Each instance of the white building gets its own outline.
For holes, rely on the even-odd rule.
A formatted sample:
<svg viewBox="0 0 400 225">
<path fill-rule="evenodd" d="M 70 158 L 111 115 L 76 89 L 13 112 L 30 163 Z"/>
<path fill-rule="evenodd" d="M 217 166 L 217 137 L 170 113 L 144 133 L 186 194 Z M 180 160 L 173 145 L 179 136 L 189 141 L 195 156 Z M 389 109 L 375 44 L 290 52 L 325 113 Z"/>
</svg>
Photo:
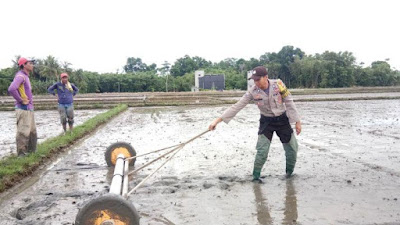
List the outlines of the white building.
<svg viewBox="0 0 400 225">
<path fill-rule="evenodd" d="M 252 87 L 254 86 L 254 80 L 252 79 L 248 80 L 247 81 L 247 90 L 248 90 Z M 249 71 L 247 71 L 247 79 L 249 79 L 252 75 L 253 70 Z"/>
</svg>

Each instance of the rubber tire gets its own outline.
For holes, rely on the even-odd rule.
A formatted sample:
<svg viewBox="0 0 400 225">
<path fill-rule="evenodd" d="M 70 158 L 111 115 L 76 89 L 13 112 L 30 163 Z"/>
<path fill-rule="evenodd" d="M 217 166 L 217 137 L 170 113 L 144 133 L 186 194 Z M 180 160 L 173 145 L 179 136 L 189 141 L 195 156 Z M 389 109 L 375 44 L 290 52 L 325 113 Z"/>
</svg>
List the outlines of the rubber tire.
<svg viewBox="0 0 400 225">
<path fill-rule="evenodd" d="M 123 147 L 127 149 L 131 155 L 131 157 L 136 156 L 136 152 L 132 146 L 128 143 L 124 142 L 117 142 L 112 144 L 106 149 L 105 156 L 105 160 L 107 164 L 109 167 L 113 167 L 114 165 L 111 160 L 111 154 L 114 149 L 121 147 Z M 134 166 L 136 159 L 136 158 L 132 160 L 130 160 L 129 166 Z"/>
<path fill-rule="evenodd" d="M 121 218 L 127 219 L 129 221 L 129 225 L 139 225 L 140 217 L 132 203 L 123 198 L 122 196 L 108 193 L 108 194 L 102 196 L 98 198 L 92 200 L 87 203 L 83 208 L 79 210 L 75 220 L 75 225 L 93 225 L 94 219 L 99 218 L 97 212 L 100 210 L 108 210 L 116 213 Z"/>
</svg>

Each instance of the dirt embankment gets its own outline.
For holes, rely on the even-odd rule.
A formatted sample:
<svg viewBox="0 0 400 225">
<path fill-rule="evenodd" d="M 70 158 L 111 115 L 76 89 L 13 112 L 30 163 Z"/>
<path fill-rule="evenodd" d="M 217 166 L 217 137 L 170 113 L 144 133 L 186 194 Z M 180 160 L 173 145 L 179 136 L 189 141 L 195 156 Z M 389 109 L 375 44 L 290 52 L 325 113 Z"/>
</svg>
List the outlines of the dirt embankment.
<svg viewBox="0 0 400 225">
<path fill-rule="evenodd" d="M 101 93 L 79 94 L 74 98 L 74 104 L 76 109 L 94 109 L 111 108 L 119 104 L 126 104 L 131 107 L 150 106 L 175 106 L 190 105 L 203 106 L 212 105 L 231 104 L 238 100 L 246 91 L 204 91 L 202 92 L 152 92 L 130 93 Z M 364 87 L 342 88 L 305 89 L 291 89 L 291 91 L 297 101 L 327 101 L 350 100 L 365 100 L 388 99 L 400 99 L 400 86 L 392 87 Z M 55 97 L 50 95 L 34 95 L 35 110 L 42 110 L 55 109 L 56 101 Z M 0 111 L 9 110 L 14 110 L 14 100 L 9 96 L 0 96 Z"/>
</svg>

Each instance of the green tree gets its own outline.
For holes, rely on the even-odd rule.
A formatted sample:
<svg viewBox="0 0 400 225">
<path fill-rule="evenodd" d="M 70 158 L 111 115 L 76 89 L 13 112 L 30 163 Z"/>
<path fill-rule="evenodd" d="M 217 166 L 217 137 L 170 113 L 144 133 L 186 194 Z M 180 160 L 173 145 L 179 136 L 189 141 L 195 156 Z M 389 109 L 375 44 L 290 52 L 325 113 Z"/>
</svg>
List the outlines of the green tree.
<svg viewBox="0 0 400 225">
<path fill-rule="evenodd" d="M 241 74 L 246 74 L 247 70 L 246 65 L 247 63 L 245 59 L 241 58 L 237 60 L 236 63 L 236 69 L 235 67 L 236 71 L 237 71 Z"/>
<path fill-rule="evenodd" d="M 125 72 L 128 73 L 133 73 L 149 71 L 155 71 L 157 66 L 155 63 L 154 65 L 154 63 L 148 66 L 147 64 L 143 63 L 141 58 L 139 58 L 129 57 L 127 60 L 126 65 L 123 67 Z"/>
<path fill-rule="evenodd" d="M 295 74 L 292 74 L 290 68 L 291 64 L 295 61 L 296 58 L 301 59 L 306 55 L 302 50 L 298 48 L 294 48 L 293 46 L 285 46 L 277 53 L 268 53 L 268 52 L 264 54 L 259 57 L 259 65 L 268 65 L 269 73 L 272 72 L 274 77 L 277 78 L 282 79 L 288 87 L 291 87 L 291 83 L 296 81 Z M 269 67 L 273 67 L 271 72 Z"/>
<path fill-rule="evenodd" d="M 15 72 L 15 68 L 11 67 L 9 68 L 7 68 L 0 70 L 0 95 L 7 95 L 8 93 L 8 88 L 11 83 L 13 80 Z"/>
<path fill-rule="evenodd" d="M 360 66 L 355 66 L 354 70 L 354 74 L 355 84 L 359 86 L 373 86 L 373 81 L 371 68 L 363 68 Z"/>
<path fill-rule="evenodd" d="M 270 62 L 266 65 L 268 69 L 268 77 L 271 79 L 277 79 L 279 78 L 279 74 L 281 66 L 281 64 L 280 63 L 271 61 L 272 62 Z"/>
<path fill-rule="evenodd" d="M 316 55 L 317 59 L 321 59 L 325 61 L 325 67 L 327 70 L 327 76 L 323 76 L 321 80 L 321 87 L 347 87 L 351 86 L 355 84 L 353 72 L 354 68 L 355 58 L 352 53 L 348 51 L 336 53 L 327 51 L 320 55 L 318 54 Z"/>
<path fill-rule="evenodd" d="M 258 66 L 261 66 L 262 65 L 259 60 L 254 58 L 250 58 L 249 61 L 246 62 L 246 71 L 249 71 Z"/>
<path fill-rule="evenodd" d="M 165 77 L 165 91 L 168 92 L 168 80 L 170 72 L 170 65 L 172 64 L 168 63 L 170 62 L 164 61 L 164 64 L 163 62 L 161 69 L 160 67 L 160 72 L 161 76 Z"/>
<path fill-rule="evenodd" d="M 395 81 L 395 77 L 394 74 L 391 69 L 390 66 L 387 62 L 383 61 L 376 61 L 371 64 L 371 68 L 372 78 L 374 80 L 374 84 L 380 86 L 387 86 L 394 85 Z"/>
<path fill-rule="evenodd" d="M 204 69 L 209 67 L 212 66 L 212 63 L 202 58 L 197 56 L 193 57 L 193 58 L 187 55 L 184 56 L 184 57 L 177 60 L 172 66 L 170 72 L 172 76 L 176 77 L 185 75 L 186 73 L 190 73 L 195 71 L 199 69 Z"/>
<path fill-rule="evenodd" d="M 60 80 L 59 76 L 63 70 L 58 61 L 55 57 L 54 57 L 50 55 L 44 60 L 37 60 L 37 62 L 35 66 L 35 72 L 39 77 L 44 78 L 45 81 L 58 81 Z"/>
<path fill-rule="evenodd" d="M 296 57 L 295 60 L 290 66 L 290 71 L 294 78 L 292 81 L 292 86 L 296 87 L 311 88 L 315 88 L 319 87 L 322 77 L 324 77 L 326 73 L 324 61 L 311 56 L 305 56 L 301 59 Z"/>
<path fill-rule="evenodd" d="M 219 62 L 214 64 L 213 67 L 214 68 L 226 70 L 227 69 L 235 69 L 236 67 L 237 59 L 233 58 L 227 58 Z"/>
<path fill-rule="evenodd" d="M 69 74 L 71 74 L 69 81 L 73 83 L 79 88 L 79 93 L 88 93 L 88 88 L 87 79 L 85 79 L 84 72 L 82 69 L 78 69 L 78 70 L 70 72 Z"/>
<path fill-rule="evenodd" d="M 177 92 L 186 91 L 191 91 L 191 89 L 194 85 L 194 73 L 186 73 L 186 74 L 182 76 L 176 77 L 173 80 L 173 87 L 174 91 L 179 91 Z"/>
<path fill-rule="evenodd" d="M 87 93 L 95 93 L 100 92 L 100 76 L 99 74 L 95 72 L 83 71 L 82 76 L 83 74 L 84 79 L 87 84 Z"/>
<path fill-rule="evenodd" d="M 292 46 L 284 46 L 277 54 L 277 58 L 275 61 L 279 62 L 281 65 L 279 72 L 278 77 L 283 80 L 288 87 L 291 87 L 291 81 L 295 79 L 294 75 L 290 71 L 290 67 L 291 63 L 293 63 L 296 57 L 300 59 L 302 59 L 305 54 L 301 49 L 297 48 L 296 49 Z"/>
<path fill-rule="evenodd" d="M 61 62 L 60 68 L 61 66 L 61 72 L 64 73 L 64 72 L 70 75 L 70 77 L 73 73 L 73 69 L 70 67 L 72 64 L 68 62 L 64 61 L 65 62 Z"/>
<path fill-rule="evenodd" d="M 12 61 L 13 65 L 11 69 L 12 69 L 12 71 L 14 74 L 19 70 L 18 61 L 21 56 L 19 55 L 17 55 L 17 57 L 16 55 Z"/>
</svg>

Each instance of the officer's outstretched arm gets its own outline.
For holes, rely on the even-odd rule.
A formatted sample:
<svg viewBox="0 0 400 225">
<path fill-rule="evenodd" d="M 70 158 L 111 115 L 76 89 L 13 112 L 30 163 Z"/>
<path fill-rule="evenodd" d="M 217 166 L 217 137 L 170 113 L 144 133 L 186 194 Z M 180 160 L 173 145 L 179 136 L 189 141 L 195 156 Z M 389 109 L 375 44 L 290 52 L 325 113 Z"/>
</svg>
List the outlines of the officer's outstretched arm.
<svg viewBox="0 0 400 225">
<path fill-rule="evenodd" d="M 223 119 L 219 117 L 215 119 L 209 126 L 209 130 L 211 131 L 216 129 L 217 124 L 221 122 L 222 120 Z"/>
</svg>

